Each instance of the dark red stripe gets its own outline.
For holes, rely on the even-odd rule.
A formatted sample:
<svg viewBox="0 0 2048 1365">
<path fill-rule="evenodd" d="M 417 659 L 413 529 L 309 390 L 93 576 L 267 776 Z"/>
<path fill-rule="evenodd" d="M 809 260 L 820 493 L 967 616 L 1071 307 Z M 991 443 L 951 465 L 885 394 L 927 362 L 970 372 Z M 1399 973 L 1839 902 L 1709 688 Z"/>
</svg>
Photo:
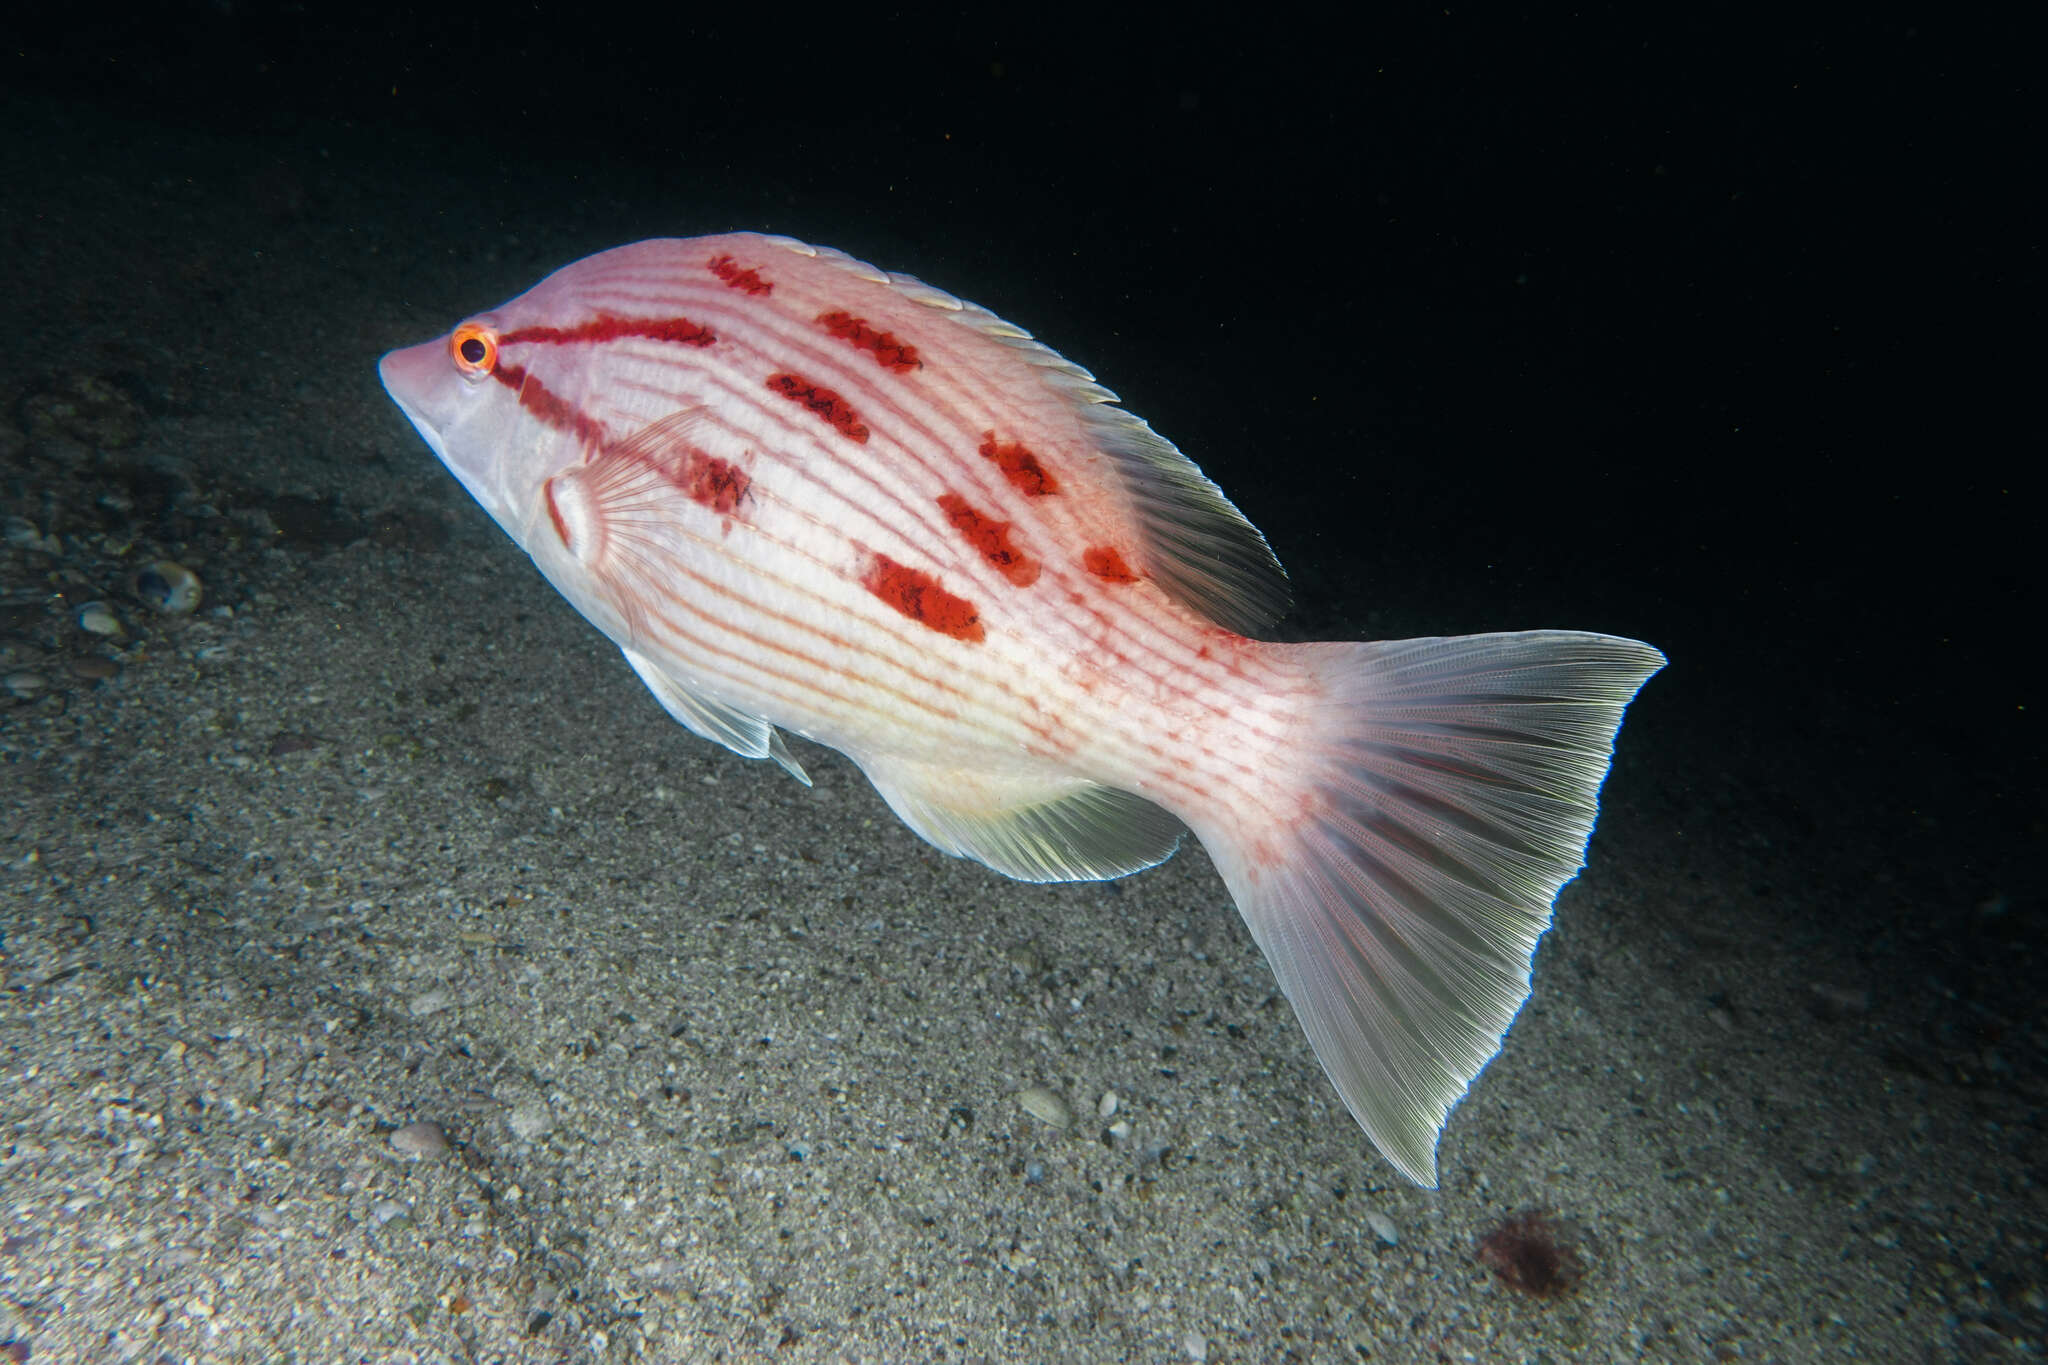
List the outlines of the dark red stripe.
<svg viewBox="0 0 2048 1365">
<path fill-rule="evenodd" d="M 1090 547 L 1083 554 L 1083 566 L 1089 573 L 1102 580 L 1115 583 L 1130 583 L 1138 581 L 1138 577 L 1129 567 L 1114 547 Z"/>
<path fill-rule="evenodd" d="M 1016 586 L 1028 586 L 1038 578 L 1040 569 L 1036 561 L 1013 546 L 1010 541 L 1011 523 L 996 520 L 978 511 L 957 494 L 947 493 L 936 501 L 951 523 L 985 559 Z"/>
<path fill-rule="evenodd" d="M 843 311 L 828 311 L 815 320 L 832 334 L 859 349 L 869 352 L 883 367 L 899 373 L 920 368 L 922 363 L 914 346 L 904 343 L 889 332 L 876 329 L 865 320 Z"/>
<path fill-rule="evenodd" d="M 779 372 L 770 376 L 765 384 L 769 389 L 801 404 L 855 442 L 864 444 L 869 439 L 869 428 L 858 419 L 853 407 L 836 392 L 811 383 L 793 374 Z"/>
<path fill-rule="evenodd" d="M 687 497 L 720 514 L 731 514 L 749 493 L 752 481 L 748 475 L 730 462 L 692 449 L 677 484 Z"/>
<path fill-rule="evenodd" d="M 492 372 L 493 378 L 516 393 L 519 404 L 549 426 L 574 435 L 589 447 L 601 446 L 607 437 L 603 425 L 585 414 L 573 405 L 547 390 L 539 380 L 530 376 L 524 367 L 502 361 Z"/>
<path fill-rule="evenodd" d="M 986 636 L 973 604 L 943 589 L 931 575 L 905 565 L 877 552 L 862 583 L 875 596 L 901 614 L 940 633 L 958 639 L 979 643 Z"/>
<path fill-rule="evenodd" d="M 1055 477 L 1044 469 L 1033 452 L 1019 442 L 1002 443 L 992 431 L 985 433 L 979 452 L 985 458 L 996 464 L 1012 485 L 1027 496 L 1036 497 L 1059 492 L 1059 485 Z"/>
<path fill-rule="evenodd" d="M 763 279 L 756 270 L 740 268 L 730 255 L 722 255 L 712 259 L 708 264 L 708 270 L 729 286 L 751 295 L 765 295 L 772 292 L 773 284 Z"/>
<path fill-rule="evenodd" d="M 568 328 L 539 326 L 517 329 L 499 337 L 501 346 L 523 343 L 558 344 L 601 343 L 625 337 L 643 337 L 655 340 L 704 347 L 714 344 L 717 338 L 711 330 L 685 317 L 657 318 L 631 318 L 600 314 L 596 319 Z"/>
</svg>

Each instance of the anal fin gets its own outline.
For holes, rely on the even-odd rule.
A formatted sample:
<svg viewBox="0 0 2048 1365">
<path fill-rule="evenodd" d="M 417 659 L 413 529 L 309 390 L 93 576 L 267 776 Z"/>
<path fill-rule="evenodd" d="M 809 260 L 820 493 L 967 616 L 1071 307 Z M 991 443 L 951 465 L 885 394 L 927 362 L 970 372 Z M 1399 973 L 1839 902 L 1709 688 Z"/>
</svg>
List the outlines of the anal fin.
<svg viewBox="0 0 2048 1365">
<path fill-rule="evenodd" d="M 981 769 L 900 759 L 855 757 L 896 814 L 923 838 L 948 854 L 974 859 L 1009 877 L 1030 882 L 1097 880 L 1126 875 L 1160 863 L 1174 853 L 1186 829 L 1177 819 L 1143 798 L 1076 777 L 990 773 Z"/>
</svg>

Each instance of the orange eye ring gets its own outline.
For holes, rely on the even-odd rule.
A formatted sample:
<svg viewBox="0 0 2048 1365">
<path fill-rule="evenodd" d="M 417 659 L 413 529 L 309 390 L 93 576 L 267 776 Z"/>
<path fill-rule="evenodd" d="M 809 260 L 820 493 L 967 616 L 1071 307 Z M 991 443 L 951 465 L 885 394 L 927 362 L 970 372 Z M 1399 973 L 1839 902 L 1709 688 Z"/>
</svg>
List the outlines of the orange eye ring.
<svg viewBox="0 0 2048 1365">
<path fill-rule="evenodd" d="M 498 342 L 495 331 L 479 323 L 465 323 L 452 332 L 450 340 L 450 355 L 457 369 L 466 377 L 474 379 L 489 375 L 495 368 L 498 358 Z"/>
</svg>

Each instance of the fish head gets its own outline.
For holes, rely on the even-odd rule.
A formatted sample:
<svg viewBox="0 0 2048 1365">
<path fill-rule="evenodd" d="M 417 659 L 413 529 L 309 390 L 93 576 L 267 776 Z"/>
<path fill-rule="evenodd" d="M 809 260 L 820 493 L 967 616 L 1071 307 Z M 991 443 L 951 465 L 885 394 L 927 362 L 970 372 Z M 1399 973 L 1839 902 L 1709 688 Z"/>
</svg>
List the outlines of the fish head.
<svg viewBox="0 0 2048 1365">
<path fill-rule="evenodd" d="M 507 330 L 506 320 L 493 312 L 467 319 L 439 339 L 387 353 L 378 364 L 384 388 L 440 460 L 505 530 L 522 543 L 538 491 L 551 475 L 582 457 L 578 442 L 535 418 L 521 403 L 521 390 L 533 381 L 501 354 L 500 339 Z"/>
<path fill-rule="evenodd" d="M 604 252 L 557 271 L 523 294 L 467 319 L 435 341 L 390 352 L 378 366 L 387 391 L 445 465 L 511 536 L 537 557 L 548 552 L 549 481 L 660 421 L 704 404 L 717 386 L 706 379 L 698 357 L 716 340 L 710 330 L 664 305 L 661 281 L 678 276 L 689 243 L 660 238 Z"/>
</svg>

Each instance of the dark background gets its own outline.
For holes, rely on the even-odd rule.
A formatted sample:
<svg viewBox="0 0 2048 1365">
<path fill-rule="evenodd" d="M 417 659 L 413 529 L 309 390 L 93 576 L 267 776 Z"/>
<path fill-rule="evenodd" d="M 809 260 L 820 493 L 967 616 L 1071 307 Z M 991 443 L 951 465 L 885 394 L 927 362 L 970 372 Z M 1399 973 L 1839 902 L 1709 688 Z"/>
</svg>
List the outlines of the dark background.
<svg viewBox="0 0 2048 1365">
<path fill-rule="evenodd" d="M 345 128 L 386 142 L 388 164 L 323 169 L 426 186 L 455 173 L 505 188 L 473 200 L 477 309 L 534 282 L 505 272 L 495 247 L 527 235 L 570 236 L 593 250 L 645 236 L 759 227 L 829 244 L 986 304 L 1088 366 L 1206 469 L 1273 540 L 1302 597 L 1291 633 L 1393 635 L 1560 625 L 1641 635 L 1674 660 L 1639 702 L 1623 741 L 1677 821 L 1749 820 L 1801 849 L 1818 879 L 1896 858 L 1916 892 L 1844 922 L 1839 894 L 1782 906 L 1812 931 L 1871 937 L 1904 975 L 1936 952 L 2017 1016 L 2037 1013 L 2043 807 L 2039 699 L 2039 239 L 2022 210 L 2038 191 L 2039 103 L 2018 24 L 1878 10 L 1756 19 L 1615 7 L 1559 15 L 1402 6 L 1343 29 L 1247 8 L 1224 26 L 1150 24 L 1016 10 L 969 20 L 847 8 L 815 20 L 774 8 L 714 24 L 619 19 L 573 4 L 354 9 L 166 5 L 145 20 L 89 9 L 10 32 L 2 72 L 12 91 L 255 140 L 297 165 Z"/>
</svg>

